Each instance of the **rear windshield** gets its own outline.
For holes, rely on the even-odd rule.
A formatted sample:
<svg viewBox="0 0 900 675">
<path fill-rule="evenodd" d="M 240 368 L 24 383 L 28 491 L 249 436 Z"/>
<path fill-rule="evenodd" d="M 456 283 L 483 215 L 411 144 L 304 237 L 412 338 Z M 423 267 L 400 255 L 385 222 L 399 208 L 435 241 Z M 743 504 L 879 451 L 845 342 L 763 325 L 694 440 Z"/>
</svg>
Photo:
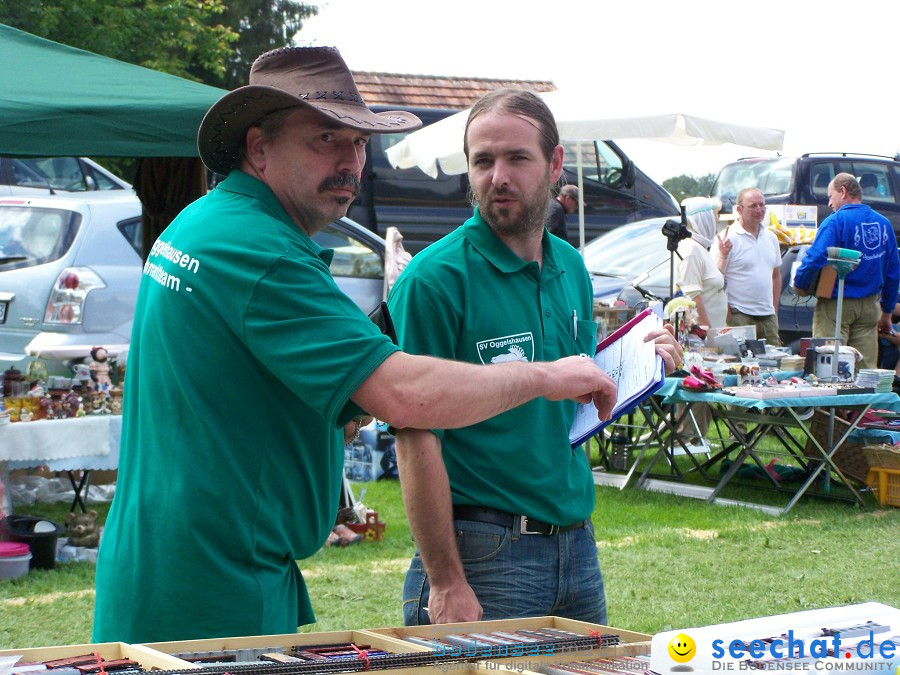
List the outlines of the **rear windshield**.
<svg viewBox="0 0 900 675">
<path fill-rule="evenodd" d="M 713 196 L 719 197 L 723 204 L 733 203 L 737 195 L 742 189 L 752 187 L 758 188 L 766 197 L 788 194 L 792 187 L 796 160 L 792 158 L 775 158 L 770 160 L 760 160 L 740 161 L 725 166 L 721 171 L 713 188 Z"/>
<path fill-rule="evenodd" d="M 76 212 L 60 209 L 36 208 L 24 206 L 1 206 L 0 211 L 0 271 L 29 267 L 54 261 L 66 254 L 73 242 L 81 223 L 81 215 Z"/>
</svg>

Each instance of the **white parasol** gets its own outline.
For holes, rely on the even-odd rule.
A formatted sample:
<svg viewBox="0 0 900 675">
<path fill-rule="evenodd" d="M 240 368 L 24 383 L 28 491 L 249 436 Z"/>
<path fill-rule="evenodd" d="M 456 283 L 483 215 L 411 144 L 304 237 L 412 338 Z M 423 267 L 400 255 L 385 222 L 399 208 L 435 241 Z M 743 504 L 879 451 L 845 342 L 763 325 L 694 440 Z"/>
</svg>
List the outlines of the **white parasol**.
<svg viewBox="0 0 900 675">
<path fill-rule="evenodd" d="M 608 102 L 592 101 L 580 93 L 559 90 L 540 94 L 554 115 L 561 139 L 568 142 L 592 142 L 596 140 L 646 139 L 686 146 L 731 144 L 767 150 L 780 150 L 783 146 L 784 132 L 777 129 L 732 124 L 681 113 L 635 116 L 603 117 L 598 112 L 609 108 Z M 469 110 L 465 110 L 414 132 L 387 150 L 387 158 L 395 168 L 417 167 L 434 178 L 438 175 L 438 166 L 445 174 L 460 174 L 468 171 L 463 149 L 463 136 Z M 584 245 L 584 208 L 579 203 L 579 223 L 582 250 Z M 578 194 L 582 193 L 582 173 L 580 163 L 578 169 Z M 581 162 L 580 147 L 576 155 Z"/>
</svg>

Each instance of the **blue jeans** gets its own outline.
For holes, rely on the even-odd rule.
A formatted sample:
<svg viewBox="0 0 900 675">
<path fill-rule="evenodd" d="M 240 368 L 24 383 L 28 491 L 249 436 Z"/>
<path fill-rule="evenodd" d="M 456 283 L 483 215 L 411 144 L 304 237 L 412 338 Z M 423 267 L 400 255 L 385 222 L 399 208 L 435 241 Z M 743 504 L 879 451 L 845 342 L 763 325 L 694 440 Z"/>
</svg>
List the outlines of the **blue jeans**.
<svg viewBox="0 0 900 675">
<path fill-rule="evenodd" d="M 482 605 L 484 620 L 552 615 L 607 625 L 605 592 L 592 525 L 549 536 L 520 534 L 518 522 L 512 527 L 466 520 L 454 520 L 456 540 L 468 582 Z M 406 576 L 403 592 L 403 625 L 426 625 L 430 623 L 427 610 L 430 587 L 418 550 L 416 551 Z"/>
</svg>

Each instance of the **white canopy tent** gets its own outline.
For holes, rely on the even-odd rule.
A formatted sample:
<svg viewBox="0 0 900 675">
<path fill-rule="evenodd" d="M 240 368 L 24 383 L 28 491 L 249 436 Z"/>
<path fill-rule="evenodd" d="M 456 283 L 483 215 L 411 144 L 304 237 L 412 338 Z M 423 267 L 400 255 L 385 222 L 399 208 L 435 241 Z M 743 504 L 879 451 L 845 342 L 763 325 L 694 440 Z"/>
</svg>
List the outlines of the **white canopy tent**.
<svg viewBox="0 0 900 675">
<path fill-rule="evenodd" d="M 557 91 L 540 93 L 555 117 L 562 141 L 579 143 L 597 140 L 648 139 L 684 146 L 732 144 L 766 150 L 780 150 L 783 146 L 784 132 L 780 130 L 727 123 L 679 113 L 638 116 L 602 117 L 598 112 L 609 108 L 608 102 L 590 101 L 581 92 Z M 447 174 L 459 174 L 468 171 L 463 149 L 463 136 L 469 110 L 465 110 L 410 134 L 402 141 L 387 150 L 388 160 L 397 168 L 409 168 L 417 166 L 432 177 L 438 176 L 438 167 Z M 579 206 L 580 245 L 584 247 L 584 208 L 582 202 Z M 580 163 L 578 169 L 578 186 L 580 195 L 584 184 Z M 576 155 L 581 160 L 580 148 Z"/>
</svg>

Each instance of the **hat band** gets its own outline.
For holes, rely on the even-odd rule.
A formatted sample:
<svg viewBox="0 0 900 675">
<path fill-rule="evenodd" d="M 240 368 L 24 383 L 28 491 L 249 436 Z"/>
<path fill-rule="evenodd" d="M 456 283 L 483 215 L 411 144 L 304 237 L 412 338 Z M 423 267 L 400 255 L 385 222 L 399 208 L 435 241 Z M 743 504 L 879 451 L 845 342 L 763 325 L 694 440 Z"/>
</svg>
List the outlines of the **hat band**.
<svg viewBox="0 0 900 675">
<path fill-rule="evenodd" d="M 348 92 L 342 91 L 331 91 L 329 96 L 329 91 L 305 92 L 297 95 L 299 99 L 306 101 L 317 100 L 325 100 L 342 101 L 354 103 L 365 104 L 362 96 L 357 92 L 352 91 Z"/>
</svg>

